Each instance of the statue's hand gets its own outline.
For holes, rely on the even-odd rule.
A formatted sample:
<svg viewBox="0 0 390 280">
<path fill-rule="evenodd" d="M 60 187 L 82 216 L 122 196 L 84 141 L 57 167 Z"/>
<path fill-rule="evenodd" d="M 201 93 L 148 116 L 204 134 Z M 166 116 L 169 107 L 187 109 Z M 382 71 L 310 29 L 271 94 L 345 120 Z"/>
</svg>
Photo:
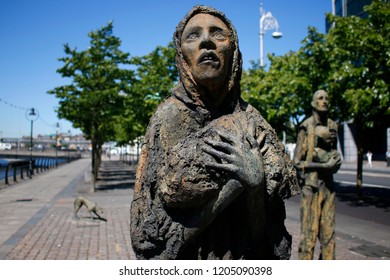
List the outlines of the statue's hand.
<svg viewBox="0 0 390 280">
<path fill-rule="evenodd" d="M 228 132 L 216 131 L 222 141 L 217 141 L 209 139 L 204 140 L 205 144 L 202 148 L 204 152 L 208 153 L 216 159 L 216 162 L 207 162 L 206 167 L 229 174 L 238 181 L 245 187 L 254 188 L 261 186 L 264 181 L 264 172 L 262 156 L 261 152 L 265 152 L 265 149 L 260 150 L 259 143 L 263 140 L 264 136 L 260 137 L 256 139 L 252 136 L 248 134 L 243 136 L 234 135 Z"/>
<path fill-rule="evenodd" d="M 340 167 L 342 162 L 341 159 L 341 155 L 337 152 L 333 154 L 332 155 L 331 157 L 326 164 L 326 167 L 330 169 L 333 173 L 336 173 Z"/>
</svg>

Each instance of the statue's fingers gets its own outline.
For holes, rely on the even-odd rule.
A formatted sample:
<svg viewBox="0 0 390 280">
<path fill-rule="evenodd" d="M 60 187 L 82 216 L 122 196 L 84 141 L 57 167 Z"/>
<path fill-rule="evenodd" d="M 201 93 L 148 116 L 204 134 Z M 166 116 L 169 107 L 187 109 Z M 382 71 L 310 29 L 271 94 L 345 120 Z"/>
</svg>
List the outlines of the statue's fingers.
<svg viewBox="0 0 390 280">
<path fill-rule="evenodd" d="M 217 134 L 221 137 L 221 140 L 231 144 L 233 144 L 238 141 L 236 136 L 233 134 L 227 131 L 224 131 L 216 130 Z"/>
<path fill-rule="evenodd" d="M 214 162 L 206 162 L 205 164 L 206 168 L 210 168 L 215 170 L 220 171 L 231 173 L 233 173 L 237 172 L 237 168 L 234 165 L 230 164 L 226 164 Z"/>
<path fill-rule="evenodd" d="M 266 131 L 262 131 L 259 135 L 256 140 L 257 140 L 258 145 L 261 147 L 264 143 L 264 142 L 266 135 Z"/>
<path fill-rule="evenodd" d="M 269 145 L 264 145 L 266 146 L 262 147 L 260 151 L 263 156 L 267 151 L 269 147 Z"/>
<path fill-rule="evenodd" d="M 251 148 L 258 147 L 258 144 L 254 137 L 253 137 L 249 134 L 247 134 L 246 137 L 246 139 L 249 144 Z"/>
<path fill-rule="evenodd" d="M 232 145 L 228 143 L 219 141 L 217 141 L 206 138 L 205 140 L 204 138 L 204 142 L 215 149 L 226 152 L 227 153 L 232 154 L 234 151 L 234 149 Z"/>
<path fill-rule="evenodd" d="M 256 129 L 255 127 L 255 123 L 252 117 L 251 119 L 250 117 L 249 121 L 248 128 L 247 130 L 248 134 L 254 137 L 255 137 L 255 133 Z"/>
<path fill-rule="evenodd" d="M 232 156 L 231 155 L 215 149 L 205 145 L 206 146 L 202 146 L 202 150 L 208 154 L 222 161 L 229 162 L 233 161 L 232 160 Z"/>
</svg>

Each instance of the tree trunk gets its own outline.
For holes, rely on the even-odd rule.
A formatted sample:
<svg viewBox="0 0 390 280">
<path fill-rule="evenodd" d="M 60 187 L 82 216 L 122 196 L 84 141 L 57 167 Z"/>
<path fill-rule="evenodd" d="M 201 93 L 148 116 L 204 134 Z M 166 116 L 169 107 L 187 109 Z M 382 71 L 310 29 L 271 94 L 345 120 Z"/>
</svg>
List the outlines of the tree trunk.
<svg viewBox="0 0 390 280">
<path fill-rule="evenodd" d="M 102 145 L 95 139 L 93 139 L 92 142 L 92 164 L 93 182 L 93 192 L 95 191 L 95 187 L 98 176 L 98 174 L 101 162 L 101 149 Z"/>
<path fill-rule="evenodd" d="M 356 122 L 355 120 L 356 128 L 356 133 L 357 155 L 357 175 L 356 182 L 357 192 L 357 196 L 361 199 L 363 195 L 362 191 L 363 183 L 363 158 L 364 154 L 363 147 L 363 141 L 362 126 L 361 122 L 357 120 Z"/>
<path fill-rule="evenodd" d="M 92 175 L 92 180 L 93 188 L 93 192 L 95 191 L 96 175 L 96 169 L 95 167 L 97 163 L 96 162 L 96 144 L 94 140 L 92 140 L 92 158 L 91 156 L 92 164 L 92 171 L 91 169 Z"/>
</svg>

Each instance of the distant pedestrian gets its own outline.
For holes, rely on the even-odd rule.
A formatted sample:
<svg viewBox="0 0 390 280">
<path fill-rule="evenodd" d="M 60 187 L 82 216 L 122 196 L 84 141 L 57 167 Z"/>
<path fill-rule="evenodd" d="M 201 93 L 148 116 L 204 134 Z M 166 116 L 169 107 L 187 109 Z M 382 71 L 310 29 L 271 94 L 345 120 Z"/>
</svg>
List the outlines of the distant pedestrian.
<svg viewBox="0 0 390 280">
<path fill-rule="evenodd" d="M 389 167 L 390 165 L 390 149 L 388 149 L 386 153 L 387 167 Z"/>
<path fill-rule="evenodd" d="M 368 166 L 371 167 L 372 167 L 372 155 L 371 151 L 368 151 L 367 154 Z"/>
<path fill-rule="evenodd" d="M 111 158 L 110 149 L 106 149 L 105 153 L 107 158 L 110 160 L 111 160 Z"/>
</svg>

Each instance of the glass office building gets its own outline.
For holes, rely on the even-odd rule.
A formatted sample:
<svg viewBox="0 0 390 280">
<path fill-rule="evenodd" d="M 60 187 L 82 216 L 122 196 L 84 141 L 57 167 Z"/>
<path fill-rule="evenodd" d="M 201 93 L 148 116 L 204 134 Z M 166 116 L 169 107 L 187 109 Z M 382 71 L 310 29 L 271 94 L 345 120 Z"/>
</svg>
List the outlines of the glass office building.
<svg viewBox="0 0 390 280">
<path fill-rule="evenodd" d="M 361 17 L 367 17 L 367 13 L 364 10 L 364 6 L 371 4 L 372 0 L 332 0 L 332 8 L 333 14 L 340 16 L 348 16 L 353 15 Z"/>
<path fill-rule="evenodd" d="M 372 0 L 332 0 L 332 14 L 339 16 L 350 16 L 352 15 L 360 17 L 365 18 L 369 15 L 364 11 L 364 6 L 368 5 L 372 3 Z M 326 24 L 326 32 L 328 32 L 330 25 L 327 21 Z"/>
</svg>

